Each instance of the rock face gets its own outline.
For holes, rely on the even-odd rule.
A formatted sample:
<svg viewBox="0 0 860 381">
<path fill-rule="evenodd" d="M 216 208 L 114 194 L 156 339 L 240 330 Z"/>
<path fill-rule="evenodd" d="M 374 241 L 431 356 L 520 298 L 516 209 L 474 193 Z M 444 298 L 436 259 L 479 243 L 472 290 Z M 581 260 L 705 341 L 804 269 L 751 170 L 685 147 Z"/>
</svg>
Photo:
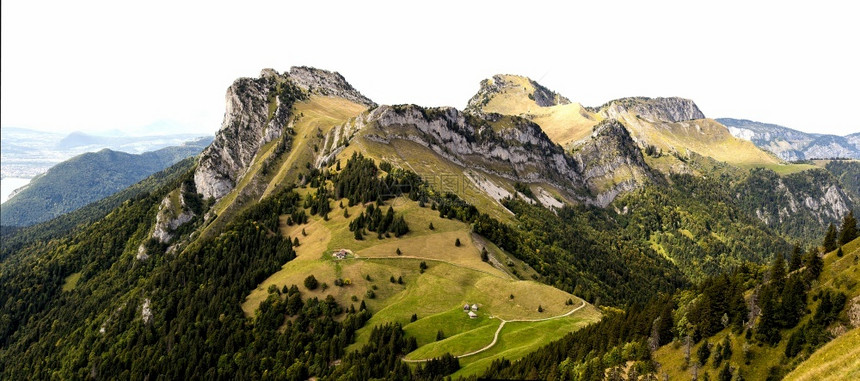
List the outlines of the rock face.
<svg viewBox="0 0 860 381">
<path fill-rule="evenodd" d="M 749 177 L 735 188 L 737 200 L 742 207 L 768 225 L 790 233 L 795 236 L 819 237 L 824 228 L 831 222 L 838 224 L 842 217 L 854 208 L 852 200 L 833 175 L 822 169 L 809 170 L 782 177 L 771 171 L 762 169 L 756 169 L 751 172 Z"/>
<path fill-rule="evenodd" d="M 614 200 L 619 194 L 636 189 L 644 184 L 660 180 L 660 176 L 655 176 L 645 162 L 641 152 L 625 127 L 619 122 L 613 119 L 607 119 L 595 126 L 595 130 L 590 139 L 573 149 L 572 155 L 580 165 L 580 172 L 592 195 L 594 203 L 604 207 Z"/>
<path fill-rule="evenodd" d="M 539 126 L 523 118 L 490 114 L 479 114 L 463 113 L 453 108 L 437 108 L 427 109 L 412 105 L 400 106 L 381 106 L 365 115 L 355 125 L 374 125 L 380 133 L 368 133 L 363 137 L 380 142 L 387 143 L 394 139 L 407 139 L 428 147 L 441 156 L 459 165 L 498 175 L 516 181 L 534 182 L 543 181 L 570 189 L 582 186 L 575 161 L 564 153 L 560 147 L 552 143 Z"/>
<path fill-rule="evenodd" d="M 550 140 L 536 124 L 520 117 L 459 111 L 453 108 L 423 108 L 412 105 L 397 106 L 381 106 L 342 126 L 334 128 L 326 138 L 327 142 L 348 140 L 367 127 L 373 127 L 360 134 L 365 139 L 386 144 L 396 139 L 409 140 L 428 147 L 436 153 L 450 161 L 466 168 L 525 183 L 544 182 L 569 192 L 568 196 L 577 201 L 605 206 L 619 194 L 653 180 L 640 152 L 624 127 L 614 120 L 603 123 L 592 136 L 570 155 Z M 338 146 L 332 146 L 319 158 L 321 163 L 339 153 Z"/>
<path fill-rule="evenodd" d="M 300 67 L 292 67 L 289 73 L 289 77 L 291 81 L 303 90 L 313 94 L 338 97 L 343 98 L 361 104 L 365 105 L 371 108 L 376 107 L 375 103 L 352 87 L 340 73 L 333 72 L 302 66 Z"/>
<path fill-rule="evenodd" d="M 280 138 L 288 127 L 294 101 L 304 99 L 310 94 L 339 97 L 370 106 L 376 106 L 373 102 L 358 92 L 339 73 L 304 67 L 293 67 L 289 73 L 281 74 L 271 69 L 264 69 L 258 79 L 242 78 L 237 80 L 228 88 L 226 96 L 226 110 L 222 126 L 211 145 L 202 153 L 200 162 L 194 176 L 197 190 L 206 198 L 212 197 L 218 199 L 230 192 L 251 164 L 261 147 L 272 140 Z"/>
<path fill-rule="evenodd" d="M 834 135 L 806 133 L 777 125 L 739 119 L 722 118 L 716 120 L 728 127 L 730 132 L 736 137 L 750 141 L 757 146 L 774 153 L 781 158 L 789 161 L 819 158 L 860 158 L 860 150 L 858 134 L 849 135 L 844 137 Z"/>
<path fill-rule="evenodd" d="M 597 109 L 606 118 L 617 118 L 621 115 L 631 113 L 652 122 L 679 122 L 706 118 L 703 114 L 692 100 L 677 97 L 661 98 L 634 97 L 632 98 L 624 98 L 612 101 Z"/>
<path fill-rule="evenodd" d="M 259 149 L 270 141 L 281 136 L 288 121 L 292 104 L 283 106 L 278 84 L 288 83 L 287 77 L 269 69 L 262 71 L 261 77 L 256 79 L 240 78 L 229 87 L 226 94 L 226 109 L 222 126 L 211 145 L 204 150 L 194 176 L 196 188 L 206 198 L 220 198 L 232 190 L 240 177 L 251 164 Z M 270 113 L 270 108 L 274 108 L 274 112 Z"/>
</svg>

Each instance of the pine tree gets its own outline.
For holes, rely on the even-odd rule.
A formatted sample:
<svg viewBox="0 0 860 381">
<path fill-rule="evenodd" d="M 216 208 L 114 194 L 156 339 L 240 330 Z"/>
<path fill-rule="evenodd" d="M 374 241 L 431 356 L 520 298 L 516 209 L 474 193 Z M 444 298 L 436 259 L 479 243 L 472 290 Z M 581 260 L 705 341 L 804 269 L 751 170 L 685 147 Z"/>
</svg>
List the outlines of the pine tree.
<svg viewBox="0 0 860 381">
<path fill-rule="evenodd" d="M 481 253 L 481 257 L 482 261 L 487 262 L 489 261 L 489 258 L 488 253 L 485 247 L 483 247 Z"/>
<path fill-rule="evenodd" d="M 436 337 L 436 341 L 440 341 L 445 339 L 445 335 L 443 331 L 441 330 L 440 329 L 437 333 Z"/>
<path fill-rule="evenodd" d="M 727 335 L 724 339 L 722 343 L 722 355 L 721 357 L 725 360 L 730 360 L 732 356 L 732 345 L 730 337 Z"/>
<path fill-rule="evenodd" d="M 460 239 L 458 238 L 456 238 L 455 242 L 455 246 L 458 247 L 462 246 L 461 245 Z"/>
<path fill-rule="evenodd" d="M 435 230 L 435 228 L 432 222 L 430 222 L 429 227 L 430 230 Z"/>
<path fill-rule="evenodd" d="M 414 322 L 418 320 L 417 314 L 413 314 L 410 319 L 410 322 Z"/>
<path fill-rule="evenodd" d="M 537 310 L 540 314 L 541 313 L 544 311 L 541 305 L 540 304 Z"/>
<path fill-rule="evenodd" d="M 836 256 L 840 258 L 844 256 L 844 253 L 841 246 L 837 249 L 837 251 Z"/>
<path fill-rule="evenodd" d="M 810 281 L 818 278 L 823 269 L 823 261 L 817 252 L 817 249 L 811 249 L 807 255 L 806 260 L 807 273 Z"/>
<path fill-rule="evenodd" d="M 849 212 L 843 219 L 842 225 L 840 229 L 839 238 L 839 244 L 842 245 L 846 244 L 858 237 L 857 222 L 853 215 L 853 211 L 849 211 Z"/>
<path fill-rule="evenodd" d="M 835 250 L 837 245 L 836 246 L 837 233 L 835 228 L 832 222 L 829 226 L 822 244 L 824 248 L 825 252 L 829 252 Z"/>
<path fill-rule="evenodd" d="M 708 358 L 710 357 L 711 351 L 709 342 L 706 339 L 702 344 L 697 351 L 697 356 L 699 363 L 703 367 L 707 362 Z"/>
<path fill-rule="evenodd" d="M 718 374 L 718 380 L 721 381 L 731 381 L 732 379 L 732 371 L 729 363 L 726 363 L 724 367 L 722 368 Z"/>
<path fill-rule="evenodd" d="M 777 292 L 781 292 L 784 286 L 785 282 L 786 273 L 784 256 L 780 253 L 777 253 L 771 267 L 770 272 L 770 281 L 777 291 Z"/>
<path fill-rule="evenodd" d="M 402 255 L 402 252 L 400 248 L 398 247 L 396 250 L 396 254 L 398 255 Z"/>
<path fill-rule="evenodd" d="M 789 272 L 795 271 L 801 267 L 802 261 L 802 254 L 801 250 L 799 246 L 795 245 L 789 263 Z"/>
</svg>

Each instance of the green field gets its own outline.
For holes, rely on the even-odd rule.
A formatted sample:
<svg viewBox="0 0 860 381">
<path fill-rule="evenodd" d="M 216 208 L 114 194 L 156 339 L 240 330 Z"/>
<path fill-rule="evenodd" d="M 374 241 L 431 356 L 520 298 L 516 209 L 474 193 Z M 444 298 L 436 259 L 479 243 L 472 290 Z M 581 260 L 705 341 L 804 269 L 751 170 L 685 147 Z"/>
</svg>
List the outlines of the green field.
<svg viewBox="0 0 860 381">
<path fill-rule="evenodd" d="M 459 355 L 481 349 L 491 343 L 501 320 L 538 319 L 560 316 L 583 304 L 579 298 L 550 286 L 530 280 L 522 280 L 513 275 L 514 269 L 521 276 L 534 273 L 532 269 L 471 232 L 469 225 L 459 221 L 439 217 L 437 212 L 409 200 L 399 198 L 388 201 L 405 219 L 411 231 L 402 237 L 378 239 L 372 235 L 358 242 L 348 228 L 348 222 L 365 207 L 358 205 L 348 208 L 349 218 L 344 218 L 338 202 L 333 202 L 334 210 L 327 221 L 315 216 L 307 224 L 287 226 L 282 216 L 281 235 L 299 238 L 300 244 L 296 249 L 297 257 L 263 282 L 247 296 L 242 308 L 249 317 L 268 295 L 267 288 L 298 285 L 305 298 L 333 296 L 341 305 L 357 307 L 363 300 L 373 315 L 364 328 L 357 332 L 356 342 L 348 350 L 358 349 L 367 342 L 372 327 L 389 322 L 401 322 L 407 337 L 416 337 L 419 347 L 407 359 L 426 359 L 449 353 Z M 500 334 L 496 345 L 484 352 L 461 359 L 461 375 L 480 373 L 493 359 L 503 356 L 512 360 L 600 318 L 600 311 L 586 303 L 583 308 L 569 316 L 541 322 L 508 322 Z M 312 274 L 321 283 L 328 284 L 326 289 L 307 290 L 302 284 L 305 277 Z M 478 305 L 477 318 L 471 319 L 462 308 L 465 303 Z M 353 254 L 342 260 L 333 259 L 331 252 L 348 248 Z M 492 260 L 483 262 L 479 254 L 485 246 Z M 348 286 L 333 286 L 337 278 L 348 280 Z M 437 333 L 442 330 L 446 339 L 436 342 Z M 426 263 L 428 269 L 420 271 L 420 262 Z M 457 238 L 462 243 L 458 248 L 454 243 Z M 418 318 L 415 322 L 410 322 L 413 314 Z M 392 277 L 403 282 L 391 282 Z M 367 297 L 370 290 L 375 298 Z M 428 229 L 431 221 L 435 229 Z"/>
</svg>

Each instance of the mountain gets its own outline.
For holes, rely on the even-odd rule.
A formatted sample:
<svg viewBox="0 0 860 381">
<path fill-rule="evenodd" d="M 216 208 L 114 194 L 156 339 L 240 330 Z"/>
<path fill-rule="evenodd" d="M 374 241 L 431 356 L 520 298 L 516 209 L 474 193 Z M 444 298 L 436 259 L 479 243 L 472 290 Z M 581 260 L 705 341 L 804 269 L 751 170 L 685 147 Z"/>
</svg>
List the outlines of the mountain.
<svg viewBox="0 0 860 381">
<path fill-rule="evenodd" d="M 65 237 L 73 232 L 83 230 L 89 225 L 102 219 L 108 214 L 128 201 L 146 197 L 150 193 L 165 187 L 173 186 L 196 165 L 196 157 L 188 157 L 161 171 L 157 172 L 138 182 L 122 190 L 102 199 L 70 212 L 41 223 L 25 227 L 3 225 L 1 230 L 3 246 L 0 250 L 0 258 L 6 257 L 26 246 L 39 242 L 44 242 Z"/>
<path fill-rule="evenodd" d="M 67 135 L 51 132 L 47 132 L 3 126 L 2 131 L 2 140 L 0 144 L 0 177 L 32 178 L 47 171 L 50 167 L 80 154 L 97 151 L 105 148 L 116 151 L 138 154 L 172 146 L 180 145 L 187 141 L 199 138 L 202 134 L 178 133 L 172 132 L 160 135 L 136 136 L 122 136 L 114 131 L 91 134 L 80 132 L 72 132 Z"/>
<path fill-rule="evenodd" d="M 718 121 L 728 127 L 732 135 L 752 142 L 758 146 L 775 154 L 785 160 L 796 161 L 800 160 L 838 158 L 849 158 L 856 159 L 860 158 L 860 142 L 857 138 L 858 134 L 849 135 L 844 137 L 835 135 L 807 133 L 776 125 L 740 119 L 720 118 Z"/>
<path fill-rule="evenodd" d="M 751 280 L 768 261 L 854 211 L 855 168 L 789 164 L 729 133 L 726 127 L 704 116 L 693 101 L 677 98 L 624 98 L 596 108 L 583 107 L 525 77 L 499 75 L 485 81 L 466 109 L 375 104 L 335 72 L 296 66 L 283 73 L 267 68 L 256 78 L 238 78 L 226 91 L 226 111 L 219 133 L 191 167 L 174 167 L 167 181 L 123 201 L 105 215 L 83 214 L 84 225 L 46 224 L 10 232 L 15 244 L 1 260 L 0 366 L 6 378 L 125 378 L 428 379 L 490 375 L 523 358 L 521 378 L 537 378 L 580 365 L 581 358 L 533 362 L 534 357 L 575 342 L 593 345 L 579 354 L 616 352 L 618 359 L 641 361 L 637 372 L 654 365 L 638 335 L 653 328 L 655 317 L 675 313 L 674 297 L 697 296 L 703 287 L 733 269 L 747 269 Z M 719 324 L 691 312 L 685 321 L 712 330 Z M 738 307 L 736 292 L 723 299 Z M 732 310 L 731 323 L 743 315 Z M 724 310 L 715 302 L 709 313 Z"/>
<path fill-rule="evenodd" d="M 56 165 L 43 174 L 34 179 L 23 189 L 17 192 L 6 202 L 2 204 L 2 225 L 25 226 L 49 220 L 62 214 L 67 213 L 108 196 L 129 186 L 188 157 L 196 155 L 212 141 L 208 138 L 200 138 L 179 146 L 163 148 L 159 150 L 140 154 L 131 154 L 104 149 L 94 153 L 85 153 Z"/>
</svg>

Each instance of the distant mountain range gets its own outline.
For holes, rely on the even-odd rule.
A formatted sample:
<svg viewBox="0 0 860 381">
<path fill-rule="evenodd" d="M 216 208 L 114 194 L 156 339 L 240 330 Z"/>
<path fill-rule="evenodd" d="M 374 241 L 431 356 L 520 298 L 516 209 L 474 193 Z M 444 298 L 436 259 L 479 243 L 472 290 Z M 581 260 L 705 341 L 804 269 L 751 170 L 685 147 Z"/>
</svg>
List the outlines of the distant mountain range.
<svg viewBox="0 0 860 381">
<path fill-rule="evenodd" d="M 790 161 L 814 159 L 839 158 L 847 158 L 860 159 L 860 132 L 845 136 L 801 132 L 783 126 L 741 119 L 721 118 L 715 120 L 727 126 L 732 135 L 752 142 L 759 147 L 774 153 L 782 159 Z"/>
<path fill-rule="evenodd" d="M 47 171 L 50 167 L 75 156 L 88 152 L 94 152 L 105 148 L 116 151 L 138 154 L 176 145 L 201 137 L 201 135 L 188 133 L 141 136 L 124 136 L 117 132 L 108 132 L 103 135 L 80 132 L 66 134 L 3 126 L 2 131 L 2 140 L 0 140 L 0 177 L 30 178 Z"/>
<path fill-rule="evenodd" d="M 106 148 L 96 152 L 82 154 L 54 166 L 45 173 L 36 177 L 26 186 L 12 195 L 2 206 L 2 215 L 0 219 L 1 225 L 23 226 L 35 224 L 75 210 L 88 204 L 106 197 L 131 185 L 188 157 L 197 155 L 212 141 L 212 137 L 204 137 L 179 145 L 140 154 L 133 154 L 111 150 Z"/>
</svg>

